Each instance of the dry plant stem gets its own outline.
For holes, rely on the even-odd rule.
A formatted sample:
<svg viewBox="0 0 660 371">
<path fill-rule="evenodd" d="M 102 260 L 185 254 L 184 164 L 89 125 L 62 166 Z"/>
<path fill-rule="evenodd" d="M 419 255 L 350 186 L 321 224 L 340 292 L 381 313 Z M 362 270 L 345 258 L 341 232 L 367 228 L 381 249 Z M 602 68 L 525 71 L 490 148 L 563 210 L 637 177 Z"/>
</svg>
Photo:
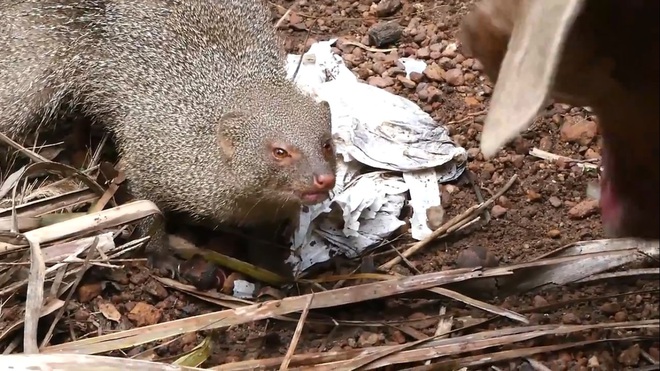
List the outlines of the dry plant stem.
<svg viewBox="0 0 660 371">
<path fill-rule="evenodd" d="M 204 369 L 192 367 L 174 365 L 135 359 L 105 356 L 96 356 L 67 354 L 35 355 L 14 354 L 4 357 L 3 364 L 12 365 L 12 370 L 71 370 L 75 369 L 90 370 L 130 370 L 153 371 L 203 371 Z"/>
<path fill-rule="evenodd" d="M 475 181 L 475 177 L 474 173 L 467 169 L 464 173 L 472 187 L 475 193 L 478 202 L 482 204 L 485 200 L 482 193 L 480 188 Z M 482 212 L 483 220 L 483 225 L 488 224 L 491 219 L 490 210 L 486 209 Z"/>
<path fill-rule="evenodd" d="M 308 315 L 310 307 L 313 301 L 314 296 L 313 292 L 309 297 L 307 304 L 301 315 L 294 333 L 289 347 L 280 368 L 281 371 L 288 369 L 291 358 L 294 355 L 296 347 L 300 338 L 304 324 Z"/>
<path fill-rule="evenodd" d="M 265 302 L 234 309 L 204 314 L 172 321 L 162 324 L 157 324 L 68 343 L 48 347 L 43 350 L 44 353 L 60 353 L 64 352 L 93 354 L 126 347 L 129 343 L 133 346 L 173 336 L 185 332 L 197 331 L 202 329 L 209 330 L 261 320 L 304 310 L 310 294 Z M 372 283 L 316 293 L 310 309 L 333 307 L 422 290 L 433 287 L 478 278 L 497 277 L 510 274 L 501 272 L 493 273 L 472 269 L 454 269 L 456 270 L 438 272 L 392 280 Z"/>
<path fill-rule="evenodd" d="M 460 343 L 455 340 L 450 343 L 444 343 L 447 339 L 434 340 L 434 344 L 424 344 L 412 349 L 401 350 L 391 353 L 385 357 L 363 366 L 363 370 L 379 369 L 386 366 L 397 364 L 423 361 L 429 359 L 436 359 L 440 357 L 478 351 L 490 348 L 499 347 L 527 341 L 545 336 L 560 335 L 580 331 L 575 327 L 571 326 L 570 330 L 561 328 L 554 330 L 533 332 L 528 331 L 511 335 L 475 340 L 472 338 L 478 338 L 480 334 L 474 334 L 462 337 Z M 468 356 L 460 359 L 452 358 L 445 358 L 430 366 L 429 370 L 446 369 L 456 369 L 455 366 L 475 366 L 495 363 L 499 361 L 526 356 L 525 349 L 514 349 L 514 350 L 474 356 Z M 291 370 L 330 371 L 340 369 L 347 369 L 346 365 L 354 361 L 340 361 L 305 367 L 295 368 Z M 549 348 L 539 347 L 547 352 L 579 346 L 574 343 L 567 342 L 549 346 Z M 495 356 L 501 354 L 507 354 L 507 358 L 494 360 Z M 604 340 L 589 340 L 587 342 L 601 342 Z M 613 325 L 608 327 L 615 331 L 617 326 Z M 371 352 L 385 352 L 379 349 Z M 617 339 L 607 339 L 604 341 L 609 341 Z M 631 325 L 625 328 L 633 328 Z M 644 326 L 645 329 L 652 326 Z M 367 352 L 363 348 L 363 354 Z M 441 364 L 444 368 L 438 368 Z"/>
<path fill-rule="evenodd" d="M 5 341 L 11 336 L 15 339 L 19 339 L 19 343 L 23 341 L 24 337 L 20 332 L 20 329 L 24 328 L 25 317 L 19 317 L 10 322 L 6 322 L 4 327 L 0 334 L 0 340 Z M 58 299 L 49 301 L 45 304 L 41 310 L 40 316 L 42 317 L 47 316 L 53 313 L 62 306 L 64 302 Z M 12 336 L 15 334 L 17 336 Z"/>
<path fill-rule="evenodd" d="M 613 279 L 617 278 L 632 277 L 636 277 L 641 278 L 644 276 L 653 276 L 657 280 L 660 275 L 660 268 L 649 268 L 645 269 L 632 269 L 624 271 L 618 272 L 596 274 L 579 280 L 575 283 L 582 283 Z"/>
<path fill-rule="evenodd" d="M 113 227 L 124 223 L 141 219 L 160 212 L 157 206 L 149 201 L 141 200 L 128 203 L 109 209 L 87 215 L 30 231 L 23 235 L 34 237 L 40 242 L 45 243 L 61 239 L 75 236 L 81 233 Z"/>
<path fill-rule="evenodd" d="M 51 162 L 39 154 L 38 154 L 22 146 L 8 137 L 4 134 L 0 132 L 0 141 L 1 141 L 25 155 L 30 159 L 36 163 L 47 162 Z"/>
<path fill-rule="evenodd" d="M 446 313 L 446 306 L 441 306 L 439 313 L 440 317 L 434 336 L 438 336 L 438 338 L 446 338 L 448 334 L 451 330 L 453 322 L 453 316 L 449 316 L 449 318 L 443 318 Z M 424 363 L 427 365 L 431 364 L 431 360 L 428 360 Z"/>
<path fill-rule="evenodd" d="M 628 342 L 642 339 L 636 337 L 627 337 L 629 338 L 613 339 L 589 340 L 571 343 L 562 343 L 558 344 L 518 349 L 509 350 L 491 353 L 486 356 L 482 355 L 472 356 L 449 360 L 445 360 L 426 366 L 421 366 L 405 369 L 409 371 L 427 371 L 450 368 L 458 364 L 464 367 L 475 367 L 511 360 L 527 357 L 539 354 L 546 354 L 560 351 L 566 349 L 583 347 L 589 345 L 614 341 L 621 341 Z"/>
<path fill-rule="evenodd" d="M 465 122 L 472 118 L 476 116 L 479 116 L 484 114 L 488 111 L 484 110 L 482 111 L 480 111 L 471 113 L 467 113 L 467 116 L 461 119 L 448 122 L 447 125 L 452 125 Z"/>
<path fill-rule="evenodd" d="M 22 177 L 25 170 L 27 166 L 23 166 L 23 167 L 8 176 L 0 187 L 0 198 L 3 198 L 14 186 Z"/>
<path fill-rule="evenodd" d="M 299 60 L 293 75 L 292 77 L 292 81 L 295 81 L 305 55 L 305 48 L 311 33 L 311 28 L 306 34 L 306 36 L 304 40 L 301 48 L 301 52 Z"/>
<path fill-rule="evenodd" d="M 332 289 L 337 289 L 344 286 L 346 280 L 338 280 L 332 287 Z M 356 273 L 360 268 L 360 266 L 356 266 L 350 274 L 352 275 Z M 319 284 L 318 286 L 319 286 L 323 287 Z"/>
<path fill-rule="evenodd" d="M 186 285 L 172 279 L 153 276 L 154 279 L 166 286 L 180 291 L 204 301 L 220 306 L 233 309 L 254 304 L 253 302 L 214 292 L 202 292 L 189 285 Z M 306 324 L 341 326 L 378 327 L 392 327 L 410 322 L 409 320 L 393 321 L 347 321 L 337 320 L 331 317 L 326 319 L 306 319 Z M 275 316 L 271 319 L 288 322 L 298 322 L 300 317 L 296 318 L 292 314 L 291 318 L 284 316 Z M 325 345 L 321 344 L 317 349 L 323 349 Z M 326 340 L 332 335 L 328 334 Z M 437 287 L 432 290 L 440 289 Z M 434 315 L 429 318 L 435 318 Z"/>
<path fill-rule="evenodd" d="M 357 370 L 362 369 L 378 360 L 379 360 L 388 356 L 417 346 L 429 342 L 438 338 L 438 336 L 432 336 L 427 338 L 399 345 L 395 345 L 394 348 L 381 350 L 370 354 L 359 356 L 352 360 L 347 362 L 347 365 L 342 365 L 343 369 Z"/>
<path fill-rule="evenodd" d="M 529 151 L 529 155 L 549 161 L 553 162 L 561 160 L 567 163 L 575 163 L 579 167 L 597 170 L 599 166 L 590 162 L 594 160 L 578 160 L 568 157 L 554 154 L 534 147 Z"/>
<path fill-rule="evenodd" d="M 545 366 L 540 362 L 533 359 L 534 358 L 526 357 L 525 359 L 535 370 L 540 371 L 552 371 L 551 369 Z"/>
<path fill-rule="evenodd" d="M 111 180 L 109 185 L 107 189 L 98 201 L 91 205 L 88 211 L 89 213 L 98 211 L 102 210 L 113 197 L 119 188 L 119 186 L 125 179 L 125 175 L 123 171 L 119 171 L 117 177 Z"/>
<path fill-rule="evenodd" d="M 56 275 L 51 284 L 50 291 L 48 295 L 45 299 L 46 303 L 49 300 L 54 299 L 59 297 L 59 291 L 66 274 L 66 265 L 56 271 Z"/>
<path fill-rule="evenodd" d="M 63 305 L 57 313 L 42 341 L 40 348 L 45 347 L 49 342 L 52 336 L 55 327 L 63 315 L 64 311 L 83 277 L 90 265 L 90 261 L 98 251 L 96 248 L 100 239 L 96 236 L 93 242 L 87 249 L 86 257 L 82 267 L 81 267 L 73 284 L 68 293 Z M 62 267 L 60 271 L 65 271 L 67 267 Z"/>
<path fill-rule="evenodd" d="M 20 336 L 16 336 L 9 343 L 5 348 L 2 354 L 5 355 L 12 354 L 18 347 L 21 339 Z"/>
<path fill-rule="evenodd" d="M 285 13 L 276 23 L 274 27 L 276 29 L 278 29 L 283 22 L 290 14 L 293 10 L 297 4 L 297 2 L 294 2 L 291 6 Z"/>
<path fill-rule="evenodd" d="M 42 255 L 38 238 L 34 238 L 30 236 L 25 236 L 30 246 L 30 255 L 31 265 L 29 275 L 30 276 L 27 291 L 24 334 L 24 352 L 28 354 L 35 354 L 39 353 L 39 348 L 37 338 L 38 322 L 42 312 L 45 275 L 45 263 Z"/>
<path fill-rule="evenodd" d="M 555 336 L 596 329 L 628 329 L 641 327 L 650 328 L 659 324 L 657 320 L 610 323 L 602 323 L 591 325 L 541 325 L 495 330 L 490 330 L 458 336 L 454 338 L 435 339 L 426 343 L 422 342 L 414 349 L 392 353 L 387 359 L 376 361 L 377 364 L 368 365 L 365 369 L 373 369 L 386 364 L 405 363 L 419 361 L 446 356 L 456 355 L 539 338 L 546 336 Z M 293 370 L 312 370 L 312 368 L 320 370 L 341 370 L 352 359 L 361 355 L 367 355 L 400 348 L 400 345 L 386 345 L 359 349 L 295 355 L 292 360 L 294 364 Z M 244 371 L 274 367 L 280 364 L 282 357 L 244 361 L 216 366 L 211 369 L 219 371 Z M 486 354 L 481 354 L 480 357 L 488 359 Z"/>
<path fill-rule="evenodd" d="M 511 178 L 499 191 L 486 201 L 480 204 L 471 207 L 463 213 L 453 218 L 436 230 L 430 235 L 424 239 L 418 242 L 402 253 L 402 256 L 406 258 L 417 252 L 439 237 L 446 233 L 452 232 L 471 220 L 474 215 L 479 215 L 481 212 L 489 207 L 512 186 L 518 176 L 514 174 Z M 384 270 L 388 270 L 401 261 L 401 257 L 397 256 L 380 266 L 379 269 Z"/>
<path fill-rule="evenodd" d="M 398 48 L 393 48 L 385 49 L 375 48 L 367 46 L 359 42 L 355 41 L 345 41 L 344 44 L 347 45 L 355 46 L 364 50 L 375 53 L 380 52 L 386 53 L 394 51 L 398 50 L 396 49 Z"/>
<path fill-rule="evenodd" d="M 105 145 L 109 137 L 109 133 L 105 132 L 99 144 L 95 150 L 93 155 L 89 162 L 87 169 L 87 171 L 89 171 L 93 168 L 97 166 L 100 159 L 103 148 Z"/>
<path fill-rule="evenodd" d="M 649 354 L 649 353 L 642 349 L 640 349 L 641 356 L 645 359 L 650 363 L 654 365 L 656 365 L 660 364 L 660 362 L 655 358 Z"/>
<path fill-rule="evenodd" d="M 32 164 L 20 170 L 20 175 L 12 185 L 13 189 L 12 208 L 12 215 L 15 215 L 15 205 L 16 191 L 19 181 L 24 177 L 43 171 L 63 176 L 72 176 L 83 182 L 86 185 L 92 190 L 102 196 L 105 191 L 101 186 L 97 184 L 95 180 L 90 177 L 86 174 L 70 166 L 53 162 L 41 162 L 39 163 Z M 116 206 L 113 200 L 111 200 L 112 206 Z"/>
<path fill-rule="evenodd" d="M 16 196 L 17 188 L 15 185 L 12 190 L 12 201 L 11 208 L 12 212 L 11 217 L 11 228 L 10 232 L 13 233 L 19 233 L 18 223 L 16 209 Z"/>
<path fill-rule="evenodd" d="M 407 267 L 417 274 L 421 274 L 422 272 L 408 259 L 403 255 L 401 251 L 394 246 L 392 244 L 391 248 L 396 254 L 399 259 L 404 262 Z"/>
<path fill-rule="evenodd" d="M 92 202 L 99 197 L 94 191 L 87 189 L 82 189 L 51 197 L 36 200 L 23 204 L 16 208 L 16 211 L 19 212 L 21 216 L 28 217 L 34 217 L 46 214 L 69 207 L 78 205 L 83 203 Z M 0 217 L 11 216 L 11 208 L 0 209 Z"/>
</svg>

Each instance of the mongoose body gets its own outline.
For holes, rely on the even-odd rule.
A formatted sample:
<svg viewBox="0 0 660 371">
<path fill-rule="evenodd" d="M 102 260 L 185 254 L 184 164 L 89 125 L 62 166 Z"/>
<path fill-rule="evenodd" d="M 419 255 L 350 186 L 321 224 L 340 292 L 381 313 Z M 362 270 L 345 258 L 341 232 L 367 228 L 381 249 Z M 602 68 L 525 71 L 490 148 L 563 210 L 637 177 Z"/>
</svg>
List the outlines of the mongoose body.
<svg viewBox="0 0 660 371">
<path fill-rule="evenodd" d="M 653 0 L 587 0 L 569 32 L 559 61 L 550 96 L 556 101 L 579 106 L 590 106 L 596 114 L 603 139 L 602 160 L 603 172 L 601 180 L 601 214 L 605 229 L 611 236 L 658 239 L 660 235 L 659 143 L 660 113 L 659 50 L 660 42 L 658 25 L 660 2 Z M 461 33 L 463 47 L 483 63 L 485 72 L 493 82 L 497 80 L 514 26 L 522 20 L 523 9 L 530 0 L 481 0 L 463 21 Z"/>
<path fill-rule="evenodd" d="M 9 0 L 0 7 L 0 130 L 14 138 L 57 120 L 57 114 L 63 107 L 84 113 L 114 134 L 132 192 L 137 197 L 152 200 L 165 211 L 183 212 L 194 217 L 240 226 L 274 223 L 296 216 L 302 204 L 313 204 L 324 200 L 334 185 L 335 159 L 331 138 L 330 111 L 327 102 L 317 103 L 286 79 L 284 56 L 272 25 L 269 11 L 260 0 L 16 0 Z"/>
</svg>

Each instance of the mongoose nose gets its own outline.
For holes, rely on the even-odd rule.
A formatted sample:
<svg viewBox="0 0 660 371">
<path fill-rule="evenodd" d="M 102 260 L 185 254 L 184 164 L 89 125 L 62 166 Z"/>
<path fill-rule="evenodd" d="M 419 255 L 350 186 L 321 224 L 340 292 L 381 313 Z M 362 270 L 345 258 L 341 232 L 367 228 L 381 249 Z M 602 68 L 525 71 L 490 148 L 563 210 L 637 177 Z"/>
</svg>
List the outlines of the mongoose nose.
<svg viewBox="0 0 660 371">
<path fill-rule="evenodd" d="M 332 174 L 315 174 L 314 177 L 314 186 L 320 190 L 330 190 L 334 187 L 335 183 L 335 176 Z"/>
</svg>

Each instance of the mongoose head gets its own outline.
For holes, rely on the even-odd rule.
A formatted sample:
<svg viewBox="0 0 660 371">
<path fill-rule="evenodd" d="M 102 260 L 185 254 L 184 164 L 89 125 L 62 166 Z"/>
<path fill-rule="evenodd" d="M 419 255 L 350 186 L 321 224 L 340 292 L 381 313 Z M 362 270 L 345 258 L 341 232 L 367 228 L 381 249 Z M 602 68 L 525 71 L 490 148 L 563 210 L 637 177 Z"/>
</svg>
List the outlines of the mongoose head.
<svg viewBox="0 0 660 371">
<path fill-rule="evenodd" d="M 496 83 L 489 113 L 482 135 L 482 150 L 487 158 L 494 155 L 500 147 L 529 126 L 536 112 L 523 118 L 515 112 L 522 110 L 514 102 L 520 103 L 536 89 L 542 99 L 536 102 L 541 109 L 545 97 L 576 106 L 590 106 L 596 114 L 603 140 L 602 153 L 602 173 L 599 194 L 603 226 L 608 236 L 659 239 L 659 174 L 658 55 L 658 1 L 644 0 L 623 2 L 594 0 L 554 2 L 536 2 L 529 0 L 481 0 L 462 22 L 460 38 L 465 52 L 480 60 L 488 77 Z M 559 36 L 560 27 L 565 26 L 571 22 L 562 45 L 552 53 L 539 53 L 540 40 L 549 40 L 552 32 Z M 548 85 L 530 83 L 550 68 L 555 70 Z M 580 4 L 575 18 L 566 17 L 567 12 L 559 7 Z M 556 30 L 548 26 L 553 12 L 559 21 L 554 23 Z M 529 8 L 536 8 L 535 12 L 542 20 L 533 21 Z M 523 64 L 533 68 L 524 73 Z M 610 45 L 623 45 L 615 49 Z M 630 55 L 640 56 L 631 60 Z"/>
<path fill-rule="evenodd" d="M 330 106 L 327 102 L 316 103 L 313 99 L 305 95 L 292 84 L 287 81 L 276 85 L 247 90 L 237 100 L 242 104 L 233 106 L 220 119 L 218 127 L 218 138 L 224 159 L 233 172 L 238 193 L 250 196 L 242 203 L 253 204 L 254 209 L 260 206 L 282 207 L 318 204 L 327 199 L 335 184 L 336 160 L 332 139 Z"/>
</svg>

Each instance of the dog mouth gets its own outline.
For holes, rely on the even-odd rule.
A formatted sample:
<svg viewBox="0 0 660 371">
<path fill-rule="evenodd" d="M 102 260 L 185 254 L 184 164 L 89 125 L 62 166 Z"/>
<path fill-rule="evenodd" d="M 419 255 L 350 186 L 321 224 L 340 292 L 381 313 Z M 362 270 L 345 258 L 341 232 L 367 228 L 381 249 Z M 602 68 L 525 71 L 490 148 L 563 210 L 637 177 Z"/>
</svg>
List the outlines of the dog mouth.
<svg viewBox="0 0 660 371">
<path fill-rule="evenodd" d="M 599 171 L 599 182 L 587 184 L 587 196 L 599 201 L 601 217 L 605 234 L 614 238 L 620 231 L 623 211 L 622 204 L 619 199 L 616 191 L 610 177 L 610 172 L 606 162 L 602 161 Z"/>
</svg>

